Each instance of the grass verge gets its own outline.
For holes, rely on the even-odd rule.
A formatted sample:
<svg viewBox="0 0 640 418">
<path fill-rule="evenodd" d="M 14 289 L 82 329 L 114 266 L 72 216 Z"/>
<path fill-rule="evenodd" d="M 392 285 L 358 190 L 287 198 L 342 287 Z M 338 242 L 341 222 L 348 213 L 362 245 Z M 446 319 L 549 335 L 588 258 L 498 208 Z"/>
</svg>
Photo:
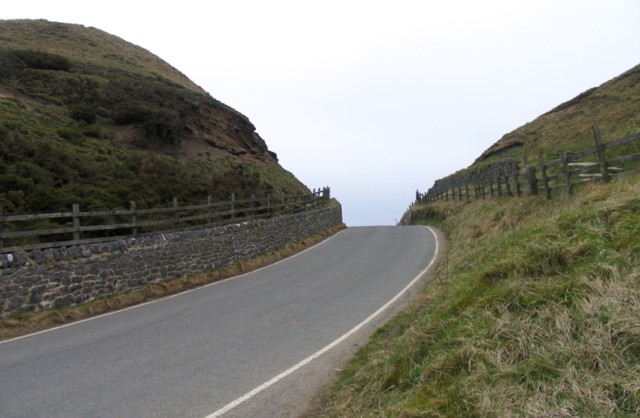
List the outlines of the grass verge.
<svg viewBox="0 0 640 418">
<path fill-rule="evenodd" d="M 313 416 L 354 417 L 552 416 L 557 417 L 590 416 L 639 416 L 640 405 L 640 182 L 636 180 L 584 187 L 575 197 L 550 201 L 541 198 L 497 199 L 473 202 L 443 202 L 413 209 L 424 216 L 421 222 L 438 226 L 449 236 L 448 252 L 417 304 L 380 328 L 345 368 Z"/>
<path fill-rule="evenodd" d="M 58 309 L 54 309 L 32 313 L 24 313 L 0 320 L 0 340 L 17 337 L 72 322 L 129 307 L 152 300 L 157 299 L 181 292 L 255 270 L 269 265 L 300 252 L 317 244 L 345 228 L 345 225 L 340 225 L 310 237 L 251 259 L 238 261 L 232 265 L 199 274 L 184 276 L 174 279 L 154 284 L 149 284 L 128 292 L 97 299 L 84 304 Z"/>
</svg>

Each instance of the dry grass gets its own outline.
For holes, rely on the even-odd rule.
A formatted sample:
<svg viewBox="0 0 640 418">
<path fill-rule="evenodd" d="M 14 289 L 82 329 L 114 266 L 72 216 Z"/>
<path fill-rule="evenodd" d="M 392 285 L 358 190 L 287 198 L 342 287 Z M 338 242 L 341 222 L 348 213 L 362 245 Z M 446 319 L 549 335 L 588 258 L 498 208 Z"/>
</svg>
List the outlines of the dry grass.
<svg viewBox="0 0 640 418">
<path fill-rule="evenodd" d="M 5 49 L 39 50 L 68 57 L 75 61 L 86 62 L 91 62 L 95 64 L 119 69 L 133 73 L 153 77 L 160 76 L 196 92 L 205 93 L 202 89 L 191 81 L 176 69 L 161 60 L 152 53 L 111 34 L 80 25 L 70 24 L 60 24 L 39 20 L 12 20 L 0 21 L 0 38 Z"/>
<path fill-rule="evenodd" d="M 11 338 L 47 329 L 59 325 L 96 316 L 181 292 L 261 268 L 293 255 L 322 241 L 342 230 L 346 226 L 340 225 L 296 243 L 292 243 L 284 247 L 251 259 L 238 261 L 233 265 L 198 274 L 181 277 L 154 284 L 149 284 L 128 292 L 99 299 L 80 305 L 59 309 L 30 313 L 19 314 L 11 318 L 0 319 L 0 340 Z"/>
<path fill-rule="evenodd" d="M 573 199 L 552 201 L 537 199 L 500 199 L 462 204 L 446 203 L 434 205 L 431 210 L 440 212 L 434 218 L 449 237 L 449 254 L 420 302 L 377 332 L 369 345 L 359 351 L 325 400 L 324 408 L 316 416 L 414 416 L 427 417 L 476 416 L 480 417 L 511 416 L 539 417 L 636 416 L 640 415 L 640 198 L 640 183 L 636 180 L 586 188 Z"/>
<path fill-rule="evenodd" d="M 571 100 L 571 105 L 562 106 L 537 118 L 529 123 L 505 135 L 481 156 L 480 160 L 493 153 L 497 153 L 494 158 L 507 154 L 522 160 L 526 157 L 537 160 L 538 154 L 555 155 L 561 151 L 574 151 L 590 147 L 594 145 L 591 127 L 594 123 L 598 123 L 607 140 L 618 138 L 636 131 L 640 125 L 640 115 L 637 111 L 640 105 L 639 93 L 640 85 L 640 66 L 637 66 L 598 87 L 580 100 Z M 515 148 L 509 149 L 513 144 L 524 144 Z"/>
</svg>

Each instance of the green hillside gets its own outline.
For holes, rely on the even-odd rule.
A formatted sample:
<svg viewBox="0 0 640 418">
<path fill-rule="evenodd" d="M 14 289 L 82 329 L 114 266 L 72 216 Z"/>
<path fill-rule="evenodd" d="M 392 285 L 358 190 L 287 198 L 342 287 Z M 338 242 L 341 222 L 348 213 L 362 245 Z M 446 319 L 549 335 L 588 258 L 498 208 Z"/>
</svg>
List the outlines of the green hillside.
<svg viewBox="0 0 640 418">
<path fill-rule="evenodd" d="M 619 138 L 640 130 L 640 65 L 631 69 L 598 87 L 590 89 L 569 100 L 521 127 L 505 135 L 487 150 L 476 160 L 475 165 L 487 160 L 498 159 L 505 156 L 514 157 L 523 161 L 525 157 L 536 159 L 538 154 L 555 155 L 561 151 L 574 151 L 588 148 L 594 145 L 591 127 L 596 122 L 605 136 L 605 140 Z"/>
<path fill-rule="evenodd" d="M 447 252 L 421 297 L 411 308 L 377 331 L 369 343 L 357 352 L 317 409 L 308 416 L 353 417 L 632 417 L 640 416 L 640 178 L 633 177 L 626 180 L 581 186 L 573 196 L 548 200 L 540 196 L 493 198 L 475 201 L 445 201 L 413 206 L 405 218 L 415 223 L 439 227 L 449 239 Z M 607 141 L 640 130 L 640 65 L 599 87 L 582 94 L 508 134 L 481 155 L 472 168 L 508 157 L 518 160 L 593 147 L 592 124 L 597 122 Z"/>
<path fill-rule="evenodd" d="M 276 154 L 270 151 L 249 120 L 242 114 L 216 100 L 174 68 L 146 50 L 97 29 L 76 25 L 26 20 L 0 21 L 0 185 L 0 204 L 5 212 L 37 212 L 67 209 L 75 202 L 88 209 L 126 207 L 129 201 L 136 201 L 138 207 L 166 205 L 174 196 L 184 202 L 203 201 L 209 194 L 215 199 L 227 200 L 232 192 L 242 196 L 306 192 L 307 188 L 278 164 Z"/>
<path fill-rule="evenodd" d="M 572 199 L 547 200 L 542 197 L 490 199 L 465 203 L 441 202 L 415 208 L 419 223 L 439 226 L 448 236 L 448 251 L 423 295 L 411 308 L 380 329 L 348 365 L 314 416 L 351 417 L 637 417 L 640 411 L 640 181 L 635 180 L 588 186 Z"/>
</svg>

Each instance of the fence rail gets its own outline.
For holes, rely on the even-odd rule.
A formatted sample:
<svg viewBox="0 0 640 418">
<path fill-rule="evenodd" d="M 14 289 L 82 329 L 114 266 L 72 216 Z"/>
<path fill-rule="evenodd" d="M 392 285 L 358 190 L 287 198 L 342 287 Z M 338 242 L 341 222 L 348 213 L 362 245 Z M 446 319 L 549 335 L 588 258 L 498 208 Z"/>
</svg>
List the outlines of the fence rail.
<svg viewBox="0 0 640 418">
<path fill-rule="evenodd" d="M 613 179 L 621 179 L 640 174 L 640 132 L 607 142 L 603 142 L 598 125 L 594 124 L 592 128 L 595 146 L 576 152 L 561 152 L 556 160 L 546 161 L 544 156 L 540 154 L 537 165 L 527 165 L 523 168 L 519 168 L 519 162 L 514 159 L 506 159 L 478 169 L 468 169 L 436 181 L 433 187 L 425 193 L 416 192 L 416 203 L 426 204 L 440 200 L 461 200 L 482 199 L 491 196 L 520 196 L 524 194 L 535 195 L 542 193 L 549 199 L 555 196 L 572 194 L 577 185 L 596 181 L 607 182 Z"/>
<path fill-rule="evenodd" d="M 89 211 L 81 211 L 79 204 L 73 204 L 71 211 L 34 214 L 4 214 L 0 205 L 0 253 L 8 253 L 20 251 L 106 242 L 134 237 L 139 235 L 217 226 L 261 218 L 269 218 L 283 214 L 294 213 L 316 207 L 330 200 L 330 187 L 325 187 L 304 195 L 253 197 L 246 199 L 236 199 L 233 193 L 229 201 L 212 201 L 210 196 L 205 203 L 181 206 L 175 197 L 170 207 L 138 208 L 132 200 L 129 209 L 120 209 Z"/>
</svg>

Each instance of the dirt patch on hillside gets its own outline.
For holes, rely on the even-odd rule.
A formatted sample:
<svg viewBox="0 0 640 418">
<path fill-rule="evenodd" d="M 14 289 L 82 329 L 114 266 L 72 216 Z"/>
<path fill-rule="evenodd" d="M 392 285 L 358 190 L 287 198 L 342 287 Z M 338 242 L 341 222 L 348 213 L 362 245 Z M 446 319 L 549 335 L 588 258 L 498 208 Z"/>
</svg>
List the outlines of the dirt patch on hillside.
<svg viewBox="0 0 640 418">
<path fill-rule="evenodd" d="M 230 155 L 227 151 L 213 146 L 211 142 L 191 135 L 181 140 L 179 144 L 175 145 L 169 144 L 146 136 L 139 126 L 132 124 L 130 125 L 123 125 L 114 127 L 114 142 L 119 145 L 126 148 L 136 150 L 140 150 L 161 156 L 170 156 L 184 162 L 189 162 L 197 160 L 210 160 Z"/>
<path fill-rule="evenodd" d="M 16 96 L 16 95 L 7 88 L 4 85 L 0 84 L 0 100 L 4 100 L 17 97 Z"/>
</svg>

